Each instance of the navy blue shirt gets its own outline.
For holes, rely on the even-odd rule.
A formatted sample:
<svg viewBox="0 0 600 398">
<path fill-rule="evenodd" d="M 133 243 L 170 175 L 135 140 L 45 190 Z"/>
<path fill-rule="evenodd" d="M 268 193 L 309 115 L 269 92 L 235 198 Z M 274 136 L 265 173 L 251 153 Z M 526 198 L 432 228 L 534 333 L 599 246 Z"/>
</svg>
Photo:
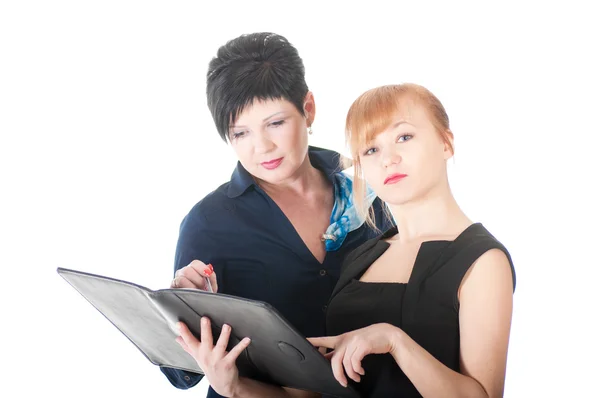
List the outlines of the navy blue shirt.
<svg viewBox="0 0 600 398">
<path fill-rule="evenodd" d="M 275 308 L 306 337 L 325 336 L 325 306 L 338 280 L 343 259 L 351 251 L 378 234 L 365 224 L 347 235 L 340 249 L 327 252 L 323 263 L 319 262 L 304 243 L 289 220 L 275 203 L 255 182 L 252 176 L 238 163 L 230 182 L 224 184 L 196 204 L 182 222 L 176 251 L 175 272 L 196 259 L 213 265 L 217 278 L 218 292 L 267 302 Z M 309 146 L 309 157 L 311 164 L 322 172 L 334 184 L 334 174 L 339 172 L 339 154 L 332 151 Z M 186 389 L 196 385 L 204 375 L 170 368 L 160 367 L 174 387 Z M 376 225 L 384 231 L 391 227 L 382 210 L 383 204 L 378 198 L 373 203 Z M 221 397 L 209 388 L 208 398 Z"/>
</svg>

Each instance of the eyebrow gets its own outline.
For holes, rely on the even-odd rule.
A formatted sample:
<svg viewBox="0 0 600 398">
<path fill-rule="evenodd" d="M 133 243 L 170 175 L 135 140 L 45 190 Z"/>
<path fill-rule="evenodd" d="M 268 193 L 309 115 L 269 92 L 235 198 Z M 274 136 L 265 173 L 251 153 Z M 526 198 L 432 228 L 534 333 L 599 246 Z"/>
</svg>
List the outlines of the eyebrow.
<svg viewBox="0 0 600 398">
<path fill-rule="evenodd" d="M 272 118 L 277 115 L 284 113 L 286 112 L 284 111 L 279 111 L 263 119 L 263 123 L 264 122 Z M 233 125 L 229 128 L 235 128 L 244 127 L 246 126 L 240 125 Z"/>
<path fill-rule="evenodd" d="M 269 116 L 264 119 L 263 118 L 263 122 L 264 122 L 273 117 L 274 116 L 278 115 L 279 114 L 286 113 L 283 111 L 279 111 L 281 112 L 277 112 Z"/>
<path fill-rule="evenodd" d="M 401 120 L 397 122 L 392 126 L 392 128 L 396 128 L 401 125 L 404 124 L 410 124 L 409 122 L 404 120 Z"/>
</svg>

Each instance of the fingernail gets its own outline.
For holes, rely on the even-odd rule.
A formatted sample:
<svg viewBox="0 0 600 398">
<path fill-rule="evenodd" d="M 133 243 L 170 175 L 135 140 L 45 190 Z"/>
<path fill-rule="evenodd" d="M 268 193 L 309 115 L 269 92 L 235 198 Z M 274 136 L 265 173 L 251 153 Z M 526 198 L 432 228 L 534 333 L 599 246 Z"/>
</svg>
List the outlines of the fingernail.
<svg viewBox="0 0 600 398">
<path fill-rule="evenodd" d="M 244 342 L 245 344 L 249 344 L 251 343 L 251 339 L 247 337 L 245 339 L 244 337 Z"/>
<path fill-rule="evenodd" d="M 211 269 L 206 269 L 208 270 L 204 270 L 204 274 L 207 276 L 211 276 L 213 272 L 213 270 Z"/>
<path fill-rule="evenodd" d="M 210 264 L 207 265 L 211 272 L 215 272 L 214 271 L 212 264 L 208 263 Z"/>
<path fill-rule="evenodd" d="M 206 317 L 202 317 L 201 320 L 201 321 L 203 324 L 207 324 L 208 323 L 208 319 Z"/>
</svg>

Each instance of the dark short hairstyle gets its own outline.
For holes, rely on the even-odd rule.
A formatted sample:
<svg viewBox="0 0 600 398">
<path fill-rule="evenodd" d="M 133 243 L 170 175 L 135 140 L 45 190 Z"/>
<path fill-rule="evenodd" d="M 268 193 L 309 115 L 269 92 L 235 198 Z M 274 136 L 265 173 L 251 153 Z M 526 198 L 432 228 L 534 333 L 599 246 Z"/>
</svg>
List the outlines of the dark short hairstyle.
<svg viewBox="0 0 600 398">
<path fill-rule="evenodd" d="M 230 124 L 235 121 L 240 113 L 255 100 L 284 99 L 290 102 L 304 115 L 303 103 L 308 90 L 305 80 L 305 68 L 297 50 L 283 37 L 274 33 L 263 32 L 244 35 L 231 40 L 219 48 L 217 55 L 209 64 L 207 76 L 207 102 L 219 134 L 223 140 L 227 142 Z"/>
</svg>

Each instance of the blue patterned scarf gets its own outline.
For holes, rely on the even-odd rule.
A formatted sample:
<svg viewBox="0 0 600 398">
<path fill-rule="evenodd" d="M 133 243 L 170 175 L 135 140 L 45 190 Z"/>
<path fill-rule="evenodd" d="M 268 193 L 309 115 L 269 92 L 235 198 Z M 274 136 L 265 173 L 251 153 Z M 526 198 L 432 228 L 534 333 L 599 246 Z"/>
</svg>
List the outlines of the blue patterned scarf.
<svg viewBox="0 0 600 398">
<path fill-rule="evenodd" d="M 335 251 L 339 249 L 343 243 L 348 233 L 358 229 L 365 221 L 364 217 L 360 217 L 354 205 L 352 193 L 352 178 L 341 172 L 335 174 L 334 193 L 334 204 L 330 220 L 331 224 L 323 235 L 326 251 Z M 366 207 L 370 207 L 377 195 L 367 186 L 367 193 L 365 203 Z"/>
</svg>

